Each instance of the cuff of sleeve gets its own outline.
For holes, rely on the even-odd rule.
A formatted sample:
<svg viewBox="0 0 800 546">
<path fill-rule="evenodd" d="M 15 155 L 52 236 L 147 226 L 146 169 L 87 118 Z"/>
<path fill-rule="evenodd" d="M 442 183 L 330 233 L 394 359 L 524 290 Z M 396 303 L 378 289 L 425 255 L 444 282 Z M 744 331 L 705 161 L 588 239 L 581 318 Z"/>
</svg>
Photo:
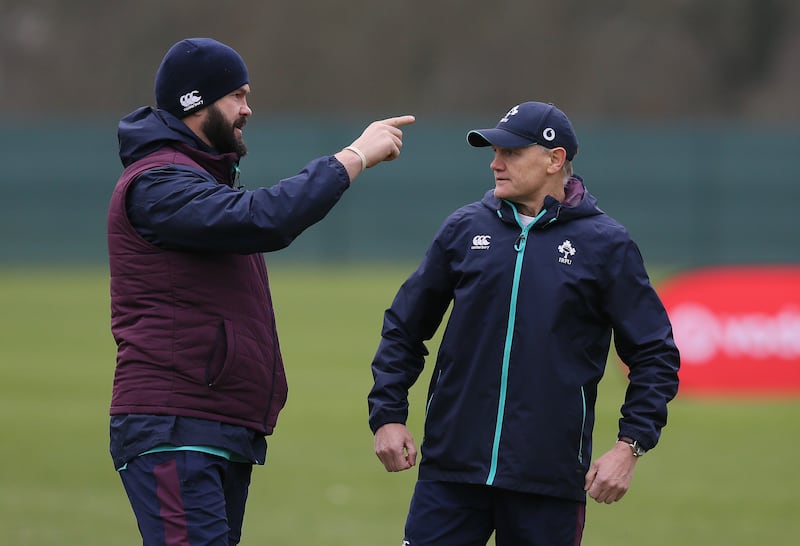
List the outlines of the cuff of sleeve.
<svg viewBox="0 0 800 546">
<path fill-rule="evenodd" d="M 351 180 L 347 171 L 343 164 L 339 160 L 335 158 L 332 154 L 328 159 L 329 166 L 337 172 L 337 174 L 346 187 L 349 187 L 351 183 Z"/>
</svg>

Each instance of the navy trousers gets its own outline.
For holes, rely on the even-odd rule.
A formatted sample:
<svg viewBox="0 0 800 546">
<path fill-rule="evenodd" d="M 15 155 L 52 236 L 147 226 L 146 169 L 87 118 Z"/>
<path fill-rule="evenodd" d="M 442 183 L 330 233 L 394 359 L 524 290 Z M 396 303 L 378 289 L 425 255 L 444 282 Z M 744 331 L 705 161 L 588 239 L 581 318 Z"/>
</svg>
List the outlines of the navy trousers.
<svg viewBox="0 0 800 546">
<path fill-rule="evenodd" d="M 252 468 L 251 464 L 230 461 L 217 456 L 191 451 L 173 451 L 146 454 L 135 458 L 119 473 L 135 515 L 144 546 L 232 546 L 239 543 Z"/>
<path fill-rule="evenodd" d="M 405 527 L 404 546 L 485 546 L 494 532 L 496 546 L 578 546 L 581 542 L 585 518 L 585 503 L 479 485 L 419 480 L 416 485 Z"/>
</svg>

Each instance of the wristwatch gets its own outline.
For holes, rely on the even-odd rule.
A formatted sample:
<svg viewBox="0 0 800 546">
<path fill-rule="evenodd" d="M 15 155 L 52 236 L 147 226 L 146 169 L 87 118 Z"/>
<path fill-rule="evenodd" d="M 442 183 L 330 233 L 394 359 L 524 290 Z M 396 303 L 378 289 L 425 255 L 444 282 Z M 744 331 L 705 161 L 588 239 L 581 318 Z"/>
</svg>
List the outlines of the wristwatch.
<svg viewBox="0 0 800 546">
<path fill-rule="evenodd" d="M 622 436 L 623 437 L 619 437 L 619 441 L 621 441 L 629 445 L 631 449 L 633 456 L 638 458 L 644 455 L 646 451 L 640 444 L 637 440 Z"/>
</svg>

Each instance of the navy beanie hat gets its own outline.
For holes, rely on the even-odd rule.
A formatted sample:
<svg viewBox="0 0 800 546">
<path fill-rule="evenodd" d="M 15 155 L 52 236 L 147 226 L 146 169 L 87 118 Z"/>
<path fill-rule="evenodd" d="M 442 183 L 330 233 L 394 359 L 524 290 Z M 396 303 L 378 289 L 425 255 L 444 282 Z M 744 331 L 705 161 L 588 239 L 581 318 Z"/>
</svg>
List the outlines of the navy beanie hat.
<svg viewBox="0 0 800 546">
<path fill-rule="evenodd" d="M 236 51 L 228 46 L 210 38 L 191 38 L 182 40 L 171 47 L 163 59 L 157 71 L 155 81 L 155 95 L 157 107 L 166 111 L 181 119 L 205 107 L 249 82 L 249 75 L 243 59 Z"/>
</svg>

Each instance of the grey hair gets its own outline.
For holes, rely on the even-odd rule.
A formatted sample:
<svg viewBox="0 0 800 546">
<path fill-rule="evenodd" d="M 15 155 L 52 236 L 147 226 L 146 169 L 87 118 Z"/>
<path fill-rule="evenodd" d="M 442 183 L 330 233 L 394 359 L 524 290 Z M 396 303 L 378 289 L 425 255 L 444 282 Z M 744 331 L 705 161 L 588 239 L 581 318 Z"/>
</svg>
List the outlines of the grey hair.
<svg viewBox="0 0 800 546">
<path fill-rule="evenodd" d="M 565 176 L 564 180 L 565 185 L 568 181 L 573 175 L 573 169 L 572 162 L 568 160 L 566 160 L 564 164 L 563 171 Z"/>
</svg>

